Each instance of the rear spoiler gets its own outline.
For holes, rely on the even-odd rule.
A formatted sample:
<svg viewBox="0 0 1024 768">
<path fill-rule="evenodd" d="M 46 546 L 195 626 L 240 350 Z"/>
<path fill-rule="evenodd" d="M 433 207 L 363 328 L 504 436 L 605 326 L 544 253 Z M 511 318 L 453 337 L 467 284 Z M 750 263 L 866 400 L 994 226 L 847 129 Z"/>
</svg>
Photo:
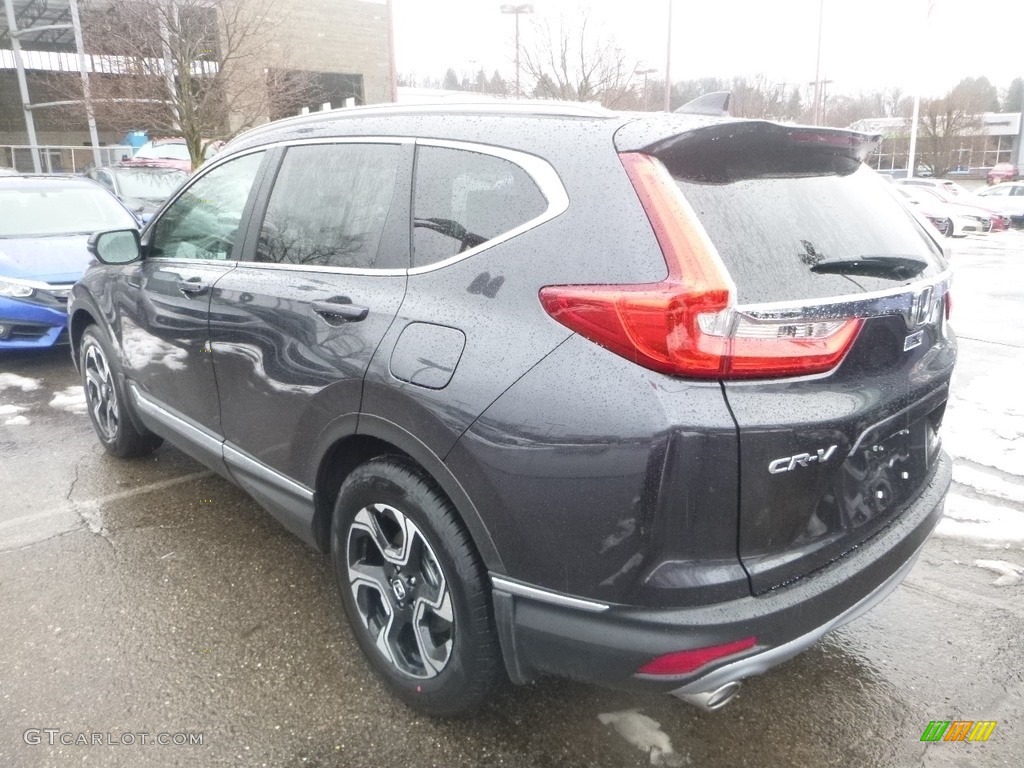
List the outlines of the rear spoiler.
<svg viewBox="0 0 1024 768">
<path fill-rule="evenodd" d="M 881 134 L 869 134 L 843 129 L 778 124 L 766 121 L 692 117 L 683 114 L 634 121 L 623 126 L 615 134 L 615 147 L 620 152 L 640 152 L 655 156 L 665 164 L 674 177 L 707 183 L 725 183 L 742 179 L 852 173 L 869 157 L 881 139 Z"/>
</svg>

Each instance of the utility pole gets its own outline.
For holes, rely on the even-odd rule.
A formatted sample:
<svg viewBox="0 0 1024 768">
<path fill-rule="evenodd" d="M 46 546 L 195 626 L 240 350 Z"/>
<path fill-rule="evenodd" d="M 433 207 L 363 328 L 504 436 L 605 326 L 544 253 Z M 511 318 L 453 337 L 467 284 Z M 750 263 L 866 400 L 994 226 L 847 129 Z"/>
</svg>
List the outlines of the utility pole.
<svg viewBox="0 0 1024 768">
<path fill-rule="evenodd" d="M 520 79 L 520 14 L 532 14 L 534 11 L 532 4 L 504 4 L 499 7 L 502 14 L 515 14 L 515 59 L 516 81 L 516 98 L 522 98 Z"/>
</svg>

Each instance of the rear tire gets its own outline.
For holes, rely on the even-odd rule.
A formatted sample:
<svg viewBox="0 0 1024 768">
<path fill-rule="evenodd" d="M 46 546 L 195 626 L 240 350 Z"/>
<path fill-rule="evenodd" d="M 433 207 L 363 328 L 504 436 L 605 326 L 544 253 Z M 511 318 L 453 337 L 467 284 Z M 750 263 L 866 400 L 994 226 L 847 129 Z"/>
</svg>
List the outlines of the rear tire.
<svg viewBox="0 0 1024 768">
<path fill-rule="evenodd" d="M 333 565 L 352 632 L 370 664 L 398 698 L 417 711 L 432 716 L 459 716 L 475 710 L 502 681 L 503 666 L 494 624 L 486 570 L 450 502 L 426 473 L 410 462 L 398 457 L 380 457 L 366 462 L 348 475 L 339 492 L 332 521 L 331 546 Z"/>
<path fill-rule="evenodd" d="M 79 355 L 79 366 L 82 376 L 88 412 L 98 438 L 106 451 L 119 458 L 130 458 L 148 455 L 162 443 L 161 438 L 146 430 L 139 431 L 126 411 L 128 401 L 121 383 L 121 370 L 105 336 L 95 325 L 91 325 L 83 332 Z"/>
</svg>

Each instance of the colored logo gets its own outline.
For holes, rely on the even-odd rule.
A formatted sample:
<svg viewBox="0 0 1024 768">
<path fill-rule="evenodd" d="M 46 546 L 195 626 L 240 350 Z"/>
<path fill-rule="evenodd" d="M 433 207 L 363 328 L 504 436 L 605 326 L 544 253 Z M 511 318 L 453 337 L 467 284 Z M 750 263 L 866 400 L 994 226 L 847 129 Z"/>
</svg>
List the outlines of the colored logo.
<svg viewBox="0 0 1024 768">
<path fill-rule="evenodd" d="M 996 727 L 997 721 L 930 721 L 920 738 L 921 742 L 954 741 L 980 742 L 987 741 Z"/>
</svg>

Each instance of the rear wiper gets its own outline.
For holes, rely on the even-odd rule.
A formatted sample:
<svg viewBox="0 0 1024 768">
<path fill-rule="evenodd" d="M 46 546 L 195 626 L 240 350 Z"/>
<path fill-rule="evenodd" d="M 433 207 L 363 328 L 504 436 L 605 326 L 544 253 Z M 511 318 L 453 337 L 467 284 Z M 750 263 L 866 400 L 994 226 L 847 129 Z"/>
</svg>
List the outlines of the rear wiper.
<svg viewBox="0 0 1024 768">
<path fill-rule="evenodd" d="M 826 274 L 853 275 L 904 280 L 918 276 L 929 266 L 928 262 L 916 258 L 892 255 L 894 256 L 865 256 L 849 259 L 827 259 L 813 264 L 810 268 L 813 272 Z"/>
</svg>

